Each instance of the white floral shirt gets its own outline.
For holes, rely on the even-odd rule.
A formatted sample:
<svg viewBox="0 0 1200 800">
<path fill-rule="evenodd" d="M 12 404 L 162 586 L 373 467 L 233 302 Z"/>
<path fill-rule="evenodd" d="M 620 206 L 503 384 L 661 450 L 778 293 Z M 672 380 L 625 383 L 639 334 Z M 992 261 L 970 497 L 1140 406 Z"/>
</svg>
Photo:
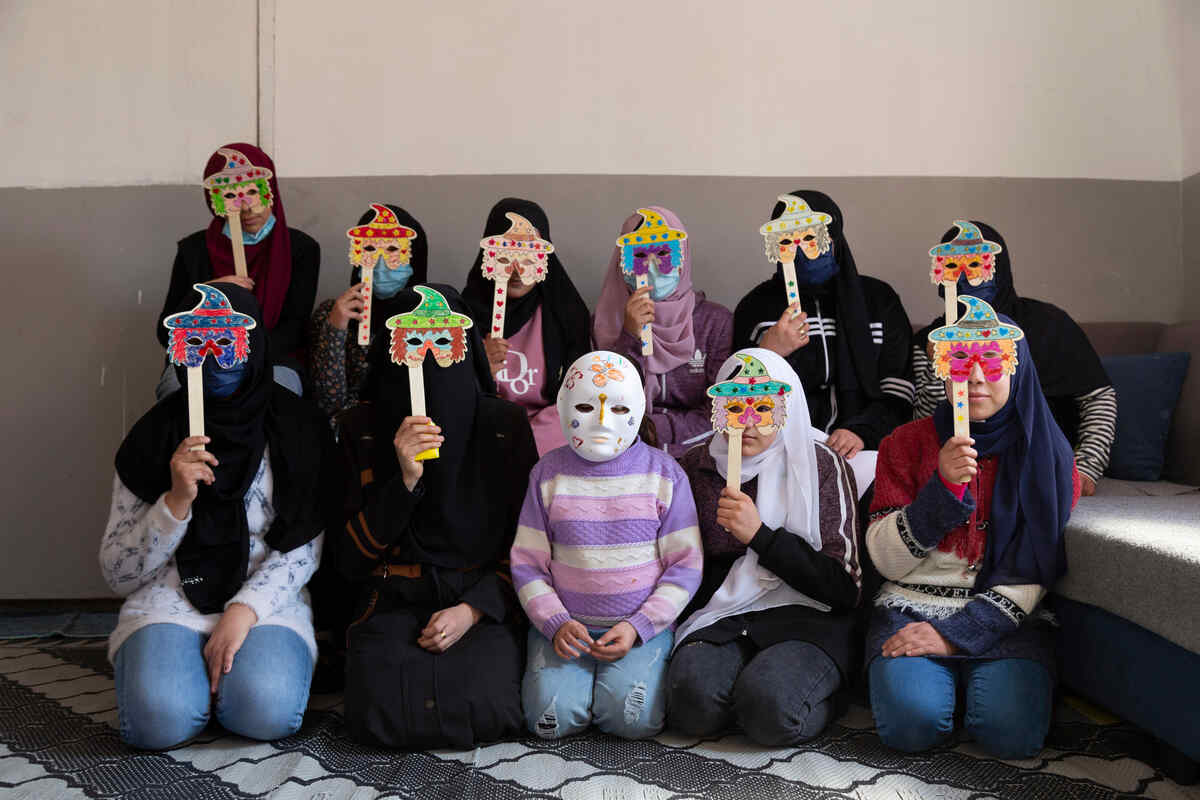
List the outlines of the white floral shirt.
<svg viewBox="0 0 1200 800">
<path fill-rule="evenodd" d="M 209 635 L 221 617 L 220 613 L 202 614 L 186 599 L 173 555 L 185 536 L 191 516 L 179 521 L 169 511 L 162 496 L 152 505 L 135 496 L 114 474 L 112 504 L 99 555 L 102 573 L 111 590 L 127 598 L 120 611 L 117 626 L 109 640 L 108 657 L 113 660 L 122 643 L 139 628 L 158 623 L 174 623 Z M 225 604 L 242 603 L 253 609 L 258 617 L 256 625 L 282 625 L 295 631 L 307 643 L 315 663 L 316 651 L 310 596 L 305 586 L 319 566 L 324 534 L 285 554 L 269 548 L 263 538 L 274 518 L 273 483 L 268 451 L 264 451 L 262 462 L 244 499 L 250 538 L 247 578 L 239 591 Z"/>
</svg>

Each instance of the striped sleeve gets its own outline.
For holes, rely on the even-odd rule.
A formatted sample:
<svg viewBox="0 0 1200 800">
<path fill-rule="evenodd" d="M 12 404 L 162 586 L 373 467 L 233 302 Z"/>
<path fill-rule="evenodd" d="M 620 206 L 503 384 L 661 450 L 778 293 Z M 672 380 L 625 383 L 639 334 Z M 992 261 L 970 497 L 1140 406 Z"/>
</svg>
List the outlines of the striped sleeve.
<svg viewBox="0 0 1200 800">
<path fill-rule="evenodd" d="M 912 359 L 915 384 L 915 398 L 913 412 L 913 420 L 932 416 L 938 404 L 946 399 L 944 383 L 935 375 L 932 362 L 924 348 L 918 343 L 912 346 Z"/>
<path fill-rule="evenodd" d="M 1111 448 L 1115 439 L 1117 414 L 1117 395 L 1113 386 L 1108 385 L 1074 397 L 1079 414 L 1078 440 L 1075 444 L 1075 457 L 1079 472 L 1096 481 L 1102 476 L 1109 463 Z"/>
<path fill-rule="evenodd" d="M 556 590 L 550 568 L 551 552 L 546 512 L 542 497 L 540 473 L 535 470 L 530 479 L 510 554 L 512 578 L 519 602 L 532 623 L 547 639 L 552 640 L 559 627 L 571 618 Z"/>
<path fill-rule="evenodd" d="M 642 642 L 647 642 L 673 623 L 686 606 L 699 587 L 703 565 L 702 546 L 694 497 L 686 475 L 676 463 L 672 462 L 673 469 L 671 477 L 674 484 L 671 500 L 661 519 L 657 544 L 658 557 L 663 570 L 655 589 L 642 605 L 628 620 L 637 631 Z"/>
<path fill-rule="evenodd" d="M 862 587 L 862 573 L 857 546 L 858 520 L 858 497 L 854 474 L 845 460 L 823 444 L 817 442 L 815 446 L 819 457 L 819 473 L 821 477 L 819 514 L 820 518 L 821 553 L 837 561 L 853 580 L 859 591 Z"/>
</svg>

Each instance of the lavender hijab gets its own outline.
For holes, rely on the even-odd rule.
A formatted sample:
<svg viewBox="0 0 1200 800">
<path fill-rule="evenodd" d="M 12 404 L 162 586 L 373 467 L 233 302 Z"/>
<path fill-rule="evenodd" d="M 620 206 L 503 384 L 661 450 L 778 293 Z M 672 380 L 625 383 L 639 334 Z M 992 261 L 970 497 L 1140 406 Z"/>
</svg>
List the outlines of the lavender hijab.
<svg viewBox="0 0 1200 800">
<path fill-rule="evenodd" d="M 644 358 L 645 384 L 648 411 L 653 408 L 653 400 L 659 393 L 659 376 L 670 372 L 691 359 L 695 351 L 693 324 L 696 296 L 692 286 L 690 243 L 689 239 L 681 241 L 680 281 L 673 293 L 663 300 L 655 302 L 652 330 L 653 354 Z M 620 249 L 614 246 L 594 317 L 593 336 L 597 349 L 618 350 L 617 345 L 623 329 L 624 307 L 633 291 L 625 281 L 620 266 Z M 651 210 L 658 212 L 672 229 L 686 230 L 675 213 L 663 207 L 649 206 Z M 641 225 L 643 218 L 635 213 L 622 224 L 621 234 L 629 233 Z"/>
</svg>

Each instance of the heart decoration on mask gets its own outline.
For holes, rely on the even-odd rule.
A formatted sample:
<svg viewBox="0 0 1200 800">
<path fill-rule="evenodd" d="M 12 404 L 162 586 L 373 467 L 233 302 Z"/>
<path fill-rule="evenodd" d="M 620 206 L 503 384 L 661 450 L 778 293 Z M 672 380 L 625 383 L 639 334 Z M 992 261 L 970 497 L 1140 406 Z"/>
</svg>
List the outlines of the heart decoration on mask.
<svg viewBox="0 0 1200 800">
<path fill-rule="evenodd" d="M 536 227 L 526 218 L 514 212 L 506 212 L 505 216 L 510 222 L 510 228 L 502 234 L 484 237 L 479 243 L 483 254 L 481 269 L 484 277 L 495 282 L 497 290 L 493 305 L 493 334 L 502 334 L 504 326 L 504 309 L 508 282 L 515 272 L 519 276 L 523 284 L 528 285 L 544 281 L 548 274 L 545 264 L 545 257 L 554 251 L 554 245 L 542 237 Z"/>
</svg>

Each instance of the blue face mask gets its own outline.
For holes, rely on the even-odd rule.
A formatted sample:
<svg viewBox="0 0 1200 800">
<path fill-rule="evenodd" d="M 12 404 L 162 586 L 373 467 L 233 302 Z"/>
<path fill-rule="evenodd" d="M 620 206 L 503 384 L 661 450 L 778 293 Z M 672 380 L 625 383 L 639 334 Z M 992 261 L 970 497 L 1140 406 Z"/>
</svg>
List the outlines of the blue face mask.
<svg viewBox="0 0 1200 800">
<path fill-rule="evenodd" d="M 651 289 L 650 296 L 654 301 L 662 301 L 675 292 L 681 280 L 681 270 L 677 269 L 668 275 L 661 275 L 655 267 L 650 267 L 648 271 L 649 284 Z M 636 289 L 636 277 L 625 273 L 624 280 L 631 289 Z"/>
<path fill-rule="evenodd" d="M 231 396 L 238 389 L 242 382 L 245 374 L 245 362 L 235 364 L 229 369 L 222 368 L 210 359 L 206 359 L 202 368 L 205 394 L 210 396 L 223 398 Z"/>
<path fill-rule="evenodd" d="M 252 234 L 248 232 L 243 228 L 243 245 L 254 245 L 260 243 L 270 234 L 274 227 L 276 219 L 272 213 L 268 218 L 267 222 L 257 232 Z M 223 228 L 223 234 L 230 239 L 230 226 L 227 220 Z"/>
<path fill-rule="evenodd" d="M 957 283 L 957 292 L 960 296 L 965 295 L 970 295 L 985 301 L 991 305 L 994 301 L 997 291 L 997 284 L 995 278 L 976 286 L 970 285 L 965 274 L 959 276 Z"/>
<path fill-rule="evenodd" d="M 411 265 L 402 265 L 396 269 L 390 269 L 383 258 L 380 258 L 373 270 L 372 277 L 373 290 L 376 297 L 383 299 L 390 298 L 405 288 L 413 273 Z"/>
<path fill-rule="evenodd" d="M 833 252 L 833 248 L 831 247 L 826 253 L 819 255 L 817 259 L 811 261 L 801 253 L 795 260 L 798 284 L 804 286 L 821 286 L 835 276 L 838 270 L 838 265 Z"/>
</svg>

